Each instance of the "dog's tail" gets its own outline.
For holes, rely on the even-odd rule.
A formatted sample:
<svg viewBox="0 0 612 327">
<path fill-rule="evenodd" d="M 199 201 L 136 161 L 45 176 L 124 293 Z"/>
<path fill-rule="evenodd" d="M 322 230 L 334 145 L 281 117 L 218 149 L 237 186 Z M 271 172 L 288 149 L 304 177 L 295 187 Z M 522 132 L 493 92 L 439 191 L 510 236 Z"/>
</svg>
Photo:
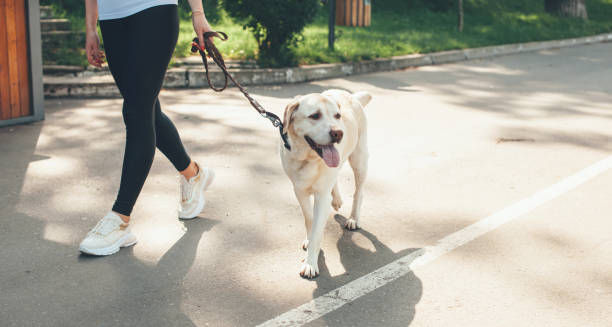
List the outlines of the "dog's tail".
<svg viewBox="0 0 612 327">
<path fill-rule="evenodd" d="M 362 91 L 351 94 L 353 95 L 351 96 L 356 100 L 364 107 L 371 101 L 372 97 L 370 93 L 366 91 Z"/>
</svg>

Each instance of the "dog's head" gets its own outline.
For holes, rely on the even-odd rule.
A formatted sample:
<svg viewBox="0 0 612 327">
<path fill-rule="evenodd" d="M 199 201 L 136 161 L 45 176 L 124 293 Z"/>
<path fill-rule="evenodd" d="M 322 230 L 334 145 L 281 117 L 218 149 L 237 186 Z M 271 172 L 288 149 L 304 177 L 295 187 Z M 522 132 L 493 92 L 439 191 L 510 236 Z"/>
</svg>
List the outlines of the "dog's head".
<svg viewBox="0 0 612 327">
<path fill-rule="evenodd" d="M 339 104 L 329 97 L 319 94 L 310 94 L 294 100 L 286 107 L 285 111 L 283 124 L 285 133 L 289 133 L 293 138 L 302 139 L 322 158 L 329 167 L 337 167 L 340 161 L 339 154 L 334 145 L 342 141 L 345 128 L 342 119 Z"/>
</svg>

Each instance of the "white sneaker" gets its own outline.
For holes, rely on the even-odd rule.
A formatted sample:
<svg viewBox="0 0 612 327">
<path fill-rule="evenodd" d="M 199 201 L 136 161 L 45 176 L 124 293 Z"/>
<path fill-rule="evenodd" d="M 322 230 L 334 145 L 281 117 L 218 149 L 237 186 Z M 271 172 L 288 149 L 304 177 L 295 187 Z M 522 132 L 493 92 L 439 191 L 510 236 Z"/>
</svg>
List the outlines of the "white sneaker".
<svg viewBox="0 0 612 327">
<path fill-rule="evenodd" d="M 199 171 L 197 175 L 189 179 L 189 181 L 183 176 L 179 174 L 180 184 L 180 200 L 178 212 L 179 219 L 190 219 L 194 218 L 201 213 L 204 208 L 206 203 L 204 193 L 205 191 L 214 179 L 214 172 L 212 169 L 205 167 L 199 167 Z"/>
<path fill-rule="evenodd" d="M 129 225 L 125 224 L 123 220 L 116 214 L 110 211 L 105 217 L 100 220 L 97 224 L 87 235 L 80 245 L 79 250 L 84 253 L 100 256 L 110 255 L 118 252 L 121 247 L 127 247 L 133 245 L 137 242 L 136 237 L 131 233 Z"/>
</svg>

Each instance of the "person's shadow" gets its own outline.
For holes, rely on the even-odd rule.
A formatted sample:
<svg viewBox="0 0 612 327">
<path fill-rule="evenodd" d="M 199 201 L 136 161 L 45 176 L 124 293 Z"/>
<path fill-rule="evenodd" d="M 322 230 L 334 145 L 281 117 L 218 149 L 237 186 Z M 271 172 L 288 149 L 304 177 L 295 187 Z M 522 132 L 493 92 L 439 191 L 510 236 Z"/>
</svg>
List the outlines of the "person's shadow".
<svg viewBox="0 0 612 327">
<path fill-rule="evenodd" d="M 156 326 L 196 326 L 181 308 L 183 284 L 186 275 L 192 266 L 196 257 L 198 245 L 204 232 L 209 231 L 219 221 L 206 218 L 198 218 L 190 221 L 185 221 L 186 232 L 162 257 L 156 266 L 149 266 L 135 259 L 133 255 L 133 247 L 121 250 L 111 263 L 123 271 L 119 271 L 119 277 L 114 286 L 121 291 L 115 297 L 116 301 L 113 306 L 130 314 L 122 315 L 121 320 L 121 325 Z M 94 264 L 99 260 L 107 259 L 82 254 L 78 260 L 85 264 Z M 108 315 L 108 310 L 99 310 L 100 317 L 89 316 L 90 321 L 104 321 L 104 315 Z M 142 295 L 148 293 L 147 297 Z"/>
<path fill-rule="evenodd" d="M 312 325 L 339 326 L 374 326 L 383 324 L 387 326 L 407 326 L 414 319 L 415 307 L 422 295 L 422 284 L 419 278 L 411 271 L 405 275 L 322 317 L 318 321 L 314 321 Z M 378 239 L 375 235 L 364 229 L 349 231 L 344 228 L 342 235 L 337 242 L 337 246 L 340 256 L 340 260 L 346 273 L 332 278 L 325 262 L 324 251 L 320 253 L 318 265 L 320 270 L 320 275 L 316 280 L 317 288 L 313 293 L 313 299 L 322 296 L 332 290 L 373 271 L 391 262 L 421 249 L 410 248 L 395 253 Z M 356 245 L 353 240 L 354 234 L 360 234 L 367 238 L 375 248 L 374 252 Z M 343 227 L 347 219 L 339 213 L 333 217 L 339 225 Z"/>
</svg>

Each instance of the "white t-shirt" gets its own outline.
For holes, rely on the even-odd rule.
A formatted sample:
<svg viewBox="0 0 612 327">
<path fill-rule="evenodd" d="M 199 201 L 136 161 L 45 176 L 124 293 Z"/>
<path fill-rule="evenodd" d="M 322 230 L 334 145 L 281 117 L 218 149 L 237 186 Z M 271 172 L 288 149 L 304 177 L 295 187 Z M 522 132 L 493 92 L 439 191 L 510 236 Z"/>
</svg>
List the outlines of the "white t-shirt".
<svg viewBox="0 0 612 327">
<path fill-rule="evenodd" d="M 123 18 L 155 6 L 172 4 L 177 5 L 179 0 L 97 0 L 99 20 L 105 20 Z"/>
</svg>

